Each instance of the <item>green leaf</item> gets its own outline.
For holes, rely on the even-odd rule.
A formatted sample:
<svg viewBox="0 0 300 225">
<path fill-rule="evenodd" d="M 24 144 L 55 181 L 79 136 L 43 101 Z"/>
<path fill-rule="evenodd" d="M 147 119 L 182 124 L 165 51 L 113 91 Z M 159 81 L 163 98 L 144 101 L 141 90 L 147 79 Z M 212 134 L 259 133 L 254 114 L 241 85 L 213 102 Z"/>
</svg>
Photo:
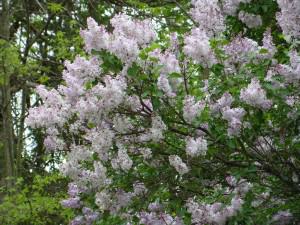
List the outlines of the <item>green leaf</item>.
<svg viewBox="0 0 300 225">
<path fill-rule="evenodd" d="M 42 76 L 38 79 L 41 84 L 43 84 L 47 83 L 47 82 L 50 78 L 48 76 L 44 75 Z"/>
<path fill-rule="evenodd" d="M 62 4 L 57 3 L 53 2 L 49 2 L 51 3 L 48 3 L 48 8 L 51 12 L 56 13 L 62 12 L 64 9 L 62 5 Z"/>
</svg>

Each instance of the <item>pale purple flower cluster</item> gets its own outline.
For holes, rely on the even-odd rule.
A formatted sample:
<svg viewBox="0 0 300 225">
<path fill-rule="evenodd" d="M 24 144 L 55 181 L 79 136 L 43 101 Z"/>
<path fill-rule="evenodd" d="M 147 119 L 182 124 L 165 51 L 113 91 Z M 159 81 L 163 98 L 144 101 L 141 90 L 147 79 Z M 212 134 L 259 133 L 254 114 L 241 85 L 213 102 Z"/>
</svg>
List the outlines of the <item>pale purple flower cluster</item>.
<svg viewBox="0 0 300 225">
<path fill-rule="evenodd" d="M 79 197 L 73 197 L 75 198 L 71 198 L 64 200 L 61 201 L 61 205 L 68 208 L 80 208 L 81 204 L 80 199 Z"/>
<path fill-rule="evenodd" d="M 163 206 L 157 202 L 153 202 L 148 205 L 148 209 L 150 212 L 143 211 L 139 213 L 138 212 L 139 224 L 150 225 L 167 225 L 165 224 L 172 225 L 184 225 L 184 224 L 181 218 L 176 216 L 177 217 L 172 217 L 171 215 L 164 212 L 163 210 Z"/>
<path fill-rule="evenodd" d="M 290 60 L 290 65 L 281 64 L 276 67 L 275 69 L 277 73 L 284 77 L 286 83 L 293 83 L 297 84 L 299 82 L 300 78 L 300 57 L 297 52 L 298 51 L 293 50 L 289 52 Z"/>
<path fill-rule="evenodd" d="M 127 206 L 132 202 L 133 198 L 140 197 L 147 193 L 147 189 L 144 184 L 140 182 L 136 182 L 133 186 L 133 192 L 125 192 L 125 191 L 121 189 L 111 190 L 112 191 L 107 190 L 103 190 L 95 194 L 95 202 L 101 212 L 105 211 L 106 210 L 110 211 L 111 214 L 116 214 L 123 208 Z"/>
<path fill-rule="evenodd" d="M 162 53 L 160 49 L 157 49 L 149 53 L 149 56 L 152 57 L 156 58 L 160 61 L 157 62 L 163 67 L 160 69 L 160 73 L 165 74 L 176 73 L 180 73 L 180 69 L 179 62 L 175 55 L 170 51 L 165 51 L 167 52 Z"/>
<path fill-rule="evenodd" d="M 207 36 L 211 37 L 215 35 L 219 35 L 221 33 L 225 30 L 224 22 L 224 18 L 221 12 L 221 10 L 219 6 L 218 0 L 192 0 L 192 5 L 195 7 L 191 9 L 190 13 L 194 19 L 194 20 L 198 22 L 199 28 L 201 30 L 205 32 Z"/>
<path fill-rule="evenodd" d="M 132 167 L 133 163 L 133 162 L 130 158 L 125 147 L 121 144 L 118 144 L 118 153 L 116 158 L 112 159 L 111 163 L 113 168 L 117 170 L 120 169 L 126 171 L 127 171 Z"/>
<path fill-rule="evenodd" d="M 140 213 L 139 214 L 139 220 L 140 218 L 139 224 L 148 225 L 167 225 L 165 224 L 172 225 L 184 225 L 183 221 L 178 217 L 173 218 L 171 215 L 165 213 L 159 212 L 158 213 L 154 212 L 149 212 L 151 213 L 146 212 L 142 212 Z"/>
<path fill-rule="evenodd" d="M 175 73 L 180 73 L 180 69 L 179 62 L 174 54 L 170 51 L 169 50 L 163 53 L 162 53 L 160 49 L 153 50 L 155 51 L 149 53 L 149 57 L 153 57 L 158 59 L 158 66 L 160 66 L 160 75 L 158 79 L 157 84 L 158 88 L 164 92 L 168 97 L 175 97 L 176 95 L 174 91 L 170 82 L 170 77 L 169 79 L 168 74 Z"/>
<path fill-rule="evenodd" d="M 88 29 L 86 30 L 81 30 L 80 33 L 82 37 L 85 41 L 85 47 L 88 52 L 89 52 L 94 49 L 94 50 L 98 50 L 98 51 L 106 49 L 109 47 L 110 36 L 106 30 L 104 26 L 100 25 L 99 27 L 95 20 L 90 17 L 87 19 L 87 23 Z"/>
<path fill-rule="evenodd" d="M 225 29 L 224 21 L 224 17 L 221 11 L 219 4 L 217 0 L 192 0 L 193 7 L 190 11 L 190 13 L 196 22 L 198 22 L 198 27 L 192 29 L 190 34 L 185 36 L 184 41 L 184 46 L 183 50 L 186 55 L 194 60 L 195 62 L 200 64 L 205 67 L 210 67 L 218 62 L 215 56 L 213 51 L 210 46 L 210 38 L 215 36 L 219 36 Z"/>
<path fill-rule="evenodd" d="M 210 105 L 211 112 L 214 114 L 217 113 L 222 112 L 223 108 L 228 107 L 230 107 L 233 102 L 233 98 L 230 93 L 226 92 L 225 92 L 220 99 L 218 99 L 216 103 Z"/>
<path fill-rule="evenodd" d="M 166 96 L 171 97 L 175 97 L 176 95 L 173 91 L 169 81 L 167 75 L 166 75 L 162 73 L 158 78 L 157 85 L 160 90 L 163 91 Z"/>
<path fill-rule="evenodd" d="M 140 20 L 133 20 L 128 16 L 124 14 L 117 14 L 111 21 L 111 23 L 114 28 L 113 32 L 109 33 L 105 30 L 103 26 L 98 26 L 96 22 L 91 18 L 88 19 L 88 30 L 81 30 L 81 35 L 85 41 L 87 50 L 90 51 L 93 49 L 98 50 L 106 50 L 110 52 L 115 55 L 122 60 L 122 62 L 130 64 L 137 59 L 139 53 L 139 49 L 149 43 L 153 41 L 156 37 L 156 33 L 153 28 L 150 20 L 138 21 Z"/>
<path fill-rule="evenodd" d="M 48 91 L 44 85 L 39 85 L 36 90 L 39 95 L 43 101 L 43 105 L 39 106 L 40 107 L 31 108 L 29 112 L 29 116 L 27 117 L 26 122 L 29 126 L 34 127 L 51 127 L 55 128 L 55 125 L 62 126 L 67 119 L 65 118 L 68 114 L 69 105 L 65 104 L 64 100 L 60 93 L 54 89 Z"/>
<path fill-rule="evenodd" d="M 199 28 L 195 28 L 193 29 L 192 29 L 190 34 L 185 37 L 184 42 L 184 48 L 183 50 L 186 55 L 191 58 L 196 62 L 206 67 L 210 67 L 217 62 L 216 58 L 213 51 L 210 46 L 209 38 L 205 32 Z"/>
<path fill-rule="evenodd" d="M 229 137 L 230 136 L 238 136 L 240 133 L 242 126 L 242 120 L 244 116 L 246 113 L 244 109 L 239 107 L 238 108 L 234 108 L 224 107 L 222 111 L 222 118 L 228 121 L 228 129 L 227 129 Z"/>
<path fill-rule="evenodd" d="M 245 67 L 249 63 L 258 64 L 261 60 L 266 59 L 272 59 L 274 55 L 275 55 L 277 51 L 276 47 L 273 42 L 273 40 L 270 29 L 267 29 L 265 33 L 264 32 L 263 45 L 259 46 L 257 42 L 253 40 L 246 37 L 239 35 L 232 40 L 229 44 L 224 47 L 224 51 L 227 57 L 224 63 L 225 65 L 225 71 L 228 73 L 233 74 L 239 71 L 240 69 Z"/>
<path fill-rule="evenodd" d="M 195 139 L 191 137 L 188 137 L 186 140 L 186 154 L 192 157 L 195 157 L 200 155 L 205 156 L 208 148 L 207 144 L 207 140 L 202 137 L 199 137 Z"/>
<path fill-rule="evenodd" d="M 94 221 L 96 221 L 99 217 L 100 216 L 98 212 L 96 212 L 91 209 L 87 207 L 83 207 L 82 209 L 82 213 L 83 215 L 78 216 L 73 219 L 70 223 L 70 225 L 92 225 Z"/>
<path fill-rule="evenodd" d="M 287 210 L 285 211 L 280 211 L 273 216 L 271 220 L 272 224 L 278 225 L 282 225 L 291 224 L 292 220 L 293 220 L 293 216 L 292 213 Z"/>
<path fill-rule="evenodd" d="M 147 129 L 145 133 L 140 136 L 140 141 L 144 142 L 147 141 L 154 141 L 158 142 L 164 138 L 163 133 L 166 129 L 167 131 L 167 127 L 164 123 L 160 116 L 152 116 L 151 119 L 151 127 L 148 129 Z"/>
<path fill-rule="evenodd" d="M 255 154 L 265 155 L 269 155 L 274 149 L 276 152 L 275 144 L 274 146 L 274 141 L 269 137 L 259 136 L 256 141 L 255 144 L 255 148 L 251 151 Z"/>
<path fill-rule="evenodd" d="M 231 202 L 231 205 L 223 207 L 225 206 L 222 203 L 206 204 L 201 205 L 191 200 L 187 203 L 188 212 L 192 214 L 192 223 L 201 225 L 202 224 L 211 224 L 224 225 L 229 218 L 235 216 L 241 209 L 243 202 L 244 201 L 240 198 L 233 198 Z"/>
<path fill-rule="evenodd" d="M 191 123 L 195 120 L 197 116 L 201 114 L 205 107 L 205 103 L 204 101 L 200 101 L 196 102 L 194 96 L 191 96 L 187 95 L 184 100 L 183 103 L 183 117 L 187 122 Z"/>
<path fill-rule="evenodd" d="M 295 38 L 299 38 L 300 36 L 300 19 L 299 15 L 300 9 L 300 1 L 296 0 L 277 0 L 277 2 L 281 10 L 277 15 L 277 20 L 281 28 L 286 36 L 290 36 Z"/>
<path fill-rule="evenodd" d="M 272 101 L 267 99 L 266 93 L 264 89 L 263 90 L 258 79 L 254 78 L 252 78 L 251 82 L 247 87 L 242 89 L 240 95 L 240 99 L 246 103 L 252 106 L 263 109 L 263 110 L 270 109 L 272 106 Z"/>
<path fill-rule="evenodd" d="M 267 51 L 267 53 L 263 53 L 261 49 L 260 52 L 263 58 L 265 58 L 272 59 L 277 52 L 277 49 L 273 42 L 272 33 L 271 34 L 271 29 L 267 29 L 265 33 L 264 32 L 263 43 L 262 49 L 268 50 Z"/>
<path fill-rule="evenodd" d="M 249 3 L 252 1 L 250 0 L 223 0 L 222 2 L 223 6 L 223 10 L 226 15 L 228 15 L 235 16 L 237 12 L 240 5 L 240 3 Z"/>
<path fill-rule="evenodd" d="M 207 224 L 211 224 L 224 225 L 230 217 L 236 216 L 241 209 L 244 202 L 242 198 L 246 196 L 244 195 L 250 190 L 251 184 L 243 180 L 237 182 L 231 178 L 231 185 L 235 187 L 233 191 L 234 195 L 229 206 L 219 202 L 211 204 L 201 204 L 197 203 L 194 199 L 190 198 L 186 205 L 189 213 L 191 213 L 192 219 L 192 223 L 198 225 Z"/>
<path fill-rule="evenodd" d="M 259 52 L 259 48 L 258 43 L 251 39 L 245 37 L 237 36 L 230 43 L 224 47 L 224 51 L 225 53 L 228 57 L 225 62 L 226 68 L 226 70 L 234 72 L 236 71 L 235 65 L 237 64 L 239 65 L 243 65 L 250 62 L 258 53 Z"/>
<path fill-rule="evenodd" d="M 178 155 L 170 155 L 169 157 L 169 161 L 170 165 L 174 167 L 175 169 L 181 176 L 189 172 L 189 168 L 187 166 Z"/>
<path fill-rule="evenodd" d="M 218 99 L 216 103 L 210 105 L 210 107 L 212 115 L 217 116 L 221 113 L 223 119 L 227 121 L 228 123 L 228 127 L 227 131 L 229 136 L 238 136 L 240 133 L 242 126 L 242 120 L 246 113 L 244 109 L 240 107 L 235 108 L 231 108 L 231 106 L 234 100 L 231 94 L 227 92 L 225 92 L 220 99 Z"/>
<path fill-rule="evenodd" d="M 257 15 L 249 13 L 244 11 L 240 11 L 238 15 L 239 20 L 240 20 L 245 24 L 246 24 L 247 27 L 252 28 L 256 28 L 261 26 L 262 24 L 262 19 L 260 15 Z"/>
<path fill-rule="evenodd" d="M 74 183 L 69 183 L 68 188 L 68 190 L 69 198 L 61 201 L 61 205 L 68 208 L 80 208 L 82 205 L 82 203 L 80 199 L 80 193 L 83 191 Z"/>
<path fill-rule="evenodd" d="M 114 31 L 113 33 L 116 37 L 120 36 L 124 36 L 127 39 L 135 40 L 139 46 L 145 46 L 145 45 L 150 43 L 154 40 L 156 39 L 156 33 L 153 28 L 153 26 L 150 19 L 140 20 L 133 20 L 130 16 L 123 14 L 119 14 L 115 16 L 110 20 L 112 26 L 114 27 Z"/>
</svg>

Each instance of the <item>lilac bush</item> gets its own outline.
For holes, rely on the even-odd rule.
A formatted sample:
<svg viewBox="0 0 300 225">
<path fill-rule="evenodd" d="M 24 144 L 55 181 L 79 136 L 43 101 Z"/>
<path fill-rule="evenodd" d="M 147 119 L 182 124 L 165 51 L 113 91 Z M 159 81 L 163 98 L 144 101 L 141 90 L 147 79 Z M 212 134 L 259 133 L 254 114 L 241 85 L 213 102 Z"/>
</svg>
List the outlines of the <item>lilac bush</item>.
<svg viewBox="0 0 300 225">
<path fill-rule="evenodd" d="M 150 20 L 138 20 L 123 14 L 117 14 L 110 21 L 113 30 L 109 31 L 90 17 L 87 21 L 87 29 L 81 31 L 88 57 L 79 56 L 72 62 L 66 61 L 62 85 L 50 90 L 43 86 L 37 87 L 37 92 L 43 101 L 42 105 L 31 109 L 26 123 L 35 128 L 43 128 L 46 134 L 45 147 L 51 151 L 66 151 L 66 158 L 60 167 L 61 172 L 72 180 L 69 189 L 70 198 L 62 201 L 63 205 L 77 210 L 78 215 L 70 224 L 99 224 L 106 219 L 117 217 L 123 222 L 110 222 L 117 224 L 167 224 L 171 225 L 192 224 L 223 224 L 243 214 L 243 206 L 266 204 L 270 209 L 275 205 L 290 201 L 292 197 L 300 193 L 298 177 L 300 173 L 299 154 L 299 86 L 300 58 L 296 48 L 299 35 L 299 5 L 297 0 L 278 0 L 277 22 L 283 33 L 291 41 L 287 61 L 277 60 L 277 45 L 273 42 L 272 31 L 269 27 L 264 27 L 264 35 L 260 42 L 240 34 L 231 38 L 225 35 L 227 16 L 234 16 L 246 25 L 246 29 L 257 29 L 263 25 L 262 17 L 239 10 L 240 4 L 249 5 L 251 1 L 217 0 L 192 0 L 190 14 L 195 23 L 189 32 L 182 34 L 170 33 L 167 40 L 159 40 L 159 28 L 154 26 Z M 260 200 L 263 193 L 273 193 L 272 198 Z M 292 211 L 287 215 L 292 219 Z M 280 216 L 280 211 L 273 220 Z"/>
</svg>

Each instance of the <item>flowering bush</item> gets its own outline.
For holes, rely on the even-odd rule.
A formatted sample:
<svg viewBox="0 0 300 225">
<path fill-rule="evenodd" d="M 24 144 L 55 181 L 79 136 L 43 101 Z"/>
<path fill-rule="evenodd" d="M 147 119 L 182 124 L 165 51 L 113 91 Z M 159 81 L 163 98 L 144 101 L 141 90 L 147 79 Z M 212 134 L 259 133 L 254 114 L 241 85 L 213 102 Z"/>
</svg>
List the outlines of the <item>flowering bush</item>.
<svg viewBox="0 0 300 225">
<path fill-rule="evenodd" d="M 270 7 L 277 8 L 276 19 L 274 10 L 273 20 L 265 19 L 263 15 L 256 15 L 249 11 L 251 0 L 192 0 L 190 14 L 195 24 L 188 33 L 170 33 L 167 40 L 159 38 L 159 27 L 155 28 L 150 20 L 137 20 L 123 14 L 115 15 L 110 22 L 113 28 L 112 33 L 89 17 L 87 29 L 81 31 L 88 57 L 78 56 L 73 63 L 66 61 L 62 84 L 51 91 L 42 85 L 36 89 L 44 104 L 31 110 L 26 122 L 33 128 L 44 128 L 47 135 L 44 144 L 49 151 L 67 151 L 66 159 L 61 166 L 61 172 L 72 180 L 69 186 L 69 198 L 61 202 L 65 206 L 74 209 L 78 215 L 70 224 L 167 224 L 171 225 L 192 224 L 223 224 L 235 221 L 242 224 L 281 223 L 297 221 L 300 187 L 298 178 L 300 174 L 299 151 L 299 101 L 300 57 L 297 52 L 299 33 L 299 13 L 300 3 L 296 0 L 285 0 L 269 1 Z M 244 33 L 235 33 L 236 19 L 243 25 Z M 254 36 L 255 31 L 263 34 Z M 288 46 L 285 52 L 281 46 Z M 255 219 L 249 215 L 259 215 Z M 277 31 L 281 27 L 283 34 Z"/>
</svg>

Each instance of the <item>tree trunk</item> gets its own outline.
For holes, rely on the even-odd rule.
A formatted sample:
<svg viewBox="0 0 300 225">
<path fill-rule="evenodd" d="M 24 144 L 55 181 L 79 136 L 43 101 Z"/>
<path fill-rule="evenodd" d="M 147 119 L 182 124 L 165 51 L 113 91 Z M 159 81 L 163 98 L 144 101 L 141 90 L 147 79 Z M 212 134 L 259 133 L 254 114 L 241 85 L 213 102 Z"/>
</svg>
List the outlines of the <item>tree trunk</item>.
<svg viewBox="0 0 300 225">
<path fill-rule="evenodd" d="M 16 176 L 20 176 L 21 175 L 22 163 L 22 155 L 24 148 L 24 139 L 25 123 L 26 107 L 27 93 L 27 89 L 25 88 L 24 87 L 22 91 L 21 108 L 21 112 L 19 120 L 20 120 L 19 124 L 17 145 L 16 150 Z"/>
<path fill-rule="evenodd" d="M 2 120 L 0 126 L 0 132 L 2 145 L 1 146 L 1 154 L 5 162 L 1 165 L 4 166 L 0 169 L 3 170 L 1 181 L 2 184 L 6 184 L 8 188 L 14 184 L 12 179 L 14 175 L 14 137 L 12 119 L 11 94 L 10 74 L 6 70 L 6 65 L 4 65 L 5 59 L 3 54 L 1 59 L 3 63 L 0 68 L 1 72 L 1 91 L 0 95 L 1 99 L 1 116 Z M 2 10 L 0 16 L 0 38 L 8 43 L 2 42 L 3 48 L 8 47 L 10 34 L 9 35 L 10 23 L 10 17 L 8 0 L 2 0 Z M 10 179 L 5 180 L 9 177 Z"/>
</svg>

